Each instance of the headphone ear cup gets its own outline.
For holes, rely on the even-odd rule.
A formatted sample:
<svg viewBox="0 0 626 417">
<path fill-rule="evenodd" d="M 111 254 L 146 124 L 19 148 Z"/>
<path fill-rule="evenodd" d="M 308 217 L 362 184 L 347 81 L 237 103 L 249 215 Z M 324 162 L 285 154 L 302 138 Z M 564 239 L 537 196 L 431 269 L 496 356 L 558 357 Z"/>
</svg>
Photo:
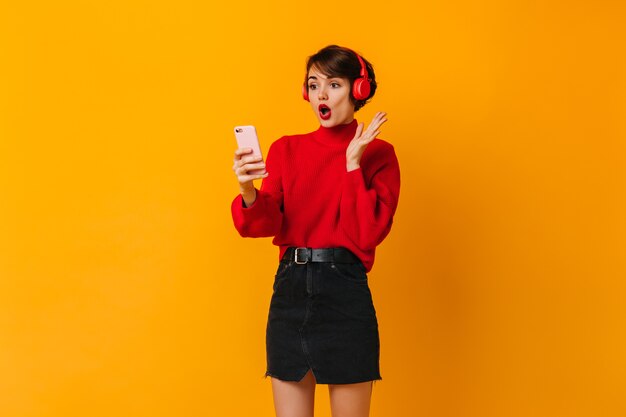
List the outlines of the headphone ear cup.
<svg viewBox="0 0 626 417">
<path fill-rule="evenodd" d="M 368 80 L 364 78 L 359 78 L 354 81 L 353 87 L 353 95 L 356 100 L 364 100 L 368 98 L 371 90 L 370 84 Z"/>
<path fill-rule="evenodd" d="M 302 88 L 302 92 L 304 100 L 309 101 L 308 90 L 308 86 L 304 84 Z"/>
</svg>

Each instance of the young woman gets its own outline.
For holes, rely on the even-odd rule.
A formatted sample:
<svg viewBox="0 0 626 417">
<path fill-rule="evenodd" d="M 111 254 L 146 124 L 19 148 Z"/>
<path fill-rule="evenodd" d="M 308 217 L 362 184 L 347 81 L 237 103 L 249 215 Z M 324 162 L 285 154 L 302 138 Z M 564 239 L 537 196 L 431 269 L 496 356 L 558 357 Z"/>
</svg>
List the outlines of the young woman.
<svg viewBox="0 0 626 417">
<path fill-rule="evenodd" d="M 329 45 L 308 58 L 303 93 L 320 124 L 317 130 L 304 134 L 284 136 L 271 144 L 265 161 L 251 157 L 249 148 L 235 150 L 233 169 L 240 185 L 240 194 L 234 198 L 231 208 L 234 225 L 242 237 L 274 237 L 273 244 L 279 246 L 279 265 L 275 275 L 266 331 L 267 376 L 271 376 L 276 416 L 313 416 L 315 384 L 328 384 L 333 416 L 368 416 L 373 382 L 382 379 L 379 370 L 379 341 L 378 324 L 367 275 L 373 265 L 376 246 L 388 235 L 399 199 L 400 178 L 399 165 L 392 145 L 376 137 L 387 115 L 379 111 L 365 130 L 363 123 L 358 124 L 353 115 L 373 97 L 377 87 L 373 66 L 349 48 Z M 267 170 L 263 175 L 249 175 L 247 171 L 260 168 Z M 259 190 L 253 184 L 254 179 L 263 179 Z"/>
</svg>

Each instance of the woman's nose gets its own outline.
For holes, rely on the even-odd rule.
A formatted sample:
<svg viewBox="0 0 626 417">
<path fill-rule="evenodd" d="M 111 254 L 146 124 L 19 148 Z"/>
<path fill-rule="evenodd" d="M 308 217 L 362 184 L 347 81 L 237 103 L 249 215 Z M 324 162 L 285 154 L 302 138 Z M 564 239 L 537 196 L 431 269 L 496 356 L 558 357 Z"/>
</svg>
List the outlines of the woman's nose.
<svg viewBox="0 0 626 417">
<path fill-rule="evenodd" d="M 327 95 L 326 88 L 320 87 L 319 86 L 318 93 L 318 99 L 327 99 Z"/>
</svg>

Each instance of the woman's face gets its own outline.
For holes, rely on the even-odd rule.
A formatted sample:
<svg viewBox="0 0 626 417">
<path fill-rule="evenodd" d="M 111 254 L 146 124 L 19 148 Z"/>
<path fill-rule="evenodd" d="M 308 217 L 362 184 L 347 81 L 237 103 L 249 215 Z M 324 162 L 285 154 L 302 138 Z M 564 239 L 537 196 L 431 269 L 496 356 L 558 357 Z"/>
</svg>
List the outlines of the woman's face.
<svg viewBox="0 0 626 417">
<path fill-rule="evenodd" d="M 354 106 L 350 99 L 350 83 L 348 78 L 344 78 L 334 77 L 328 78 L 312 66 L 307 77 L 309 102 L 321 125 L 325 127 L 332 127 L 337 125 L 350 123 L 354 118 Z"/>
</svg>

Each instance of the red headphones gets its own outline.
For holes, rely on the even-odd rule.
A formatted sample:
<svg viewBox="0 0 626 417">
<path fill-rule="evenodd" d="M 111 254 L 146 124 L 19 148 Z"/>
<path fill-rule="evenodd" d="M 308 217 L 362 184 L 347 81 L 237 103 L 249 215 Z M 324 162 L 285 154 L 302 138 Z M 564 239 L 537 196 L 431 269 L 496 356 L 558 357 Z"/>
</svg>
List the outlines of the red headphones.
<svg viewBox="0 0 626 417">
<path fill-rule="evenodd" d="M 362 59 L 356 52 L 352 51 L 358 59 L 361 67 L 360 73 L 360 77 L 355 80 L 353 84 L 352 93 L 353 97 L 357 100 L 364 100 L 368 98 L 370 93 L 371 89 L 369 78 L 365 63 Z M 309 101 L 308 90 L 308 79 L 303 86 L 303 98 L 307 101 Z"/>
</svg>

